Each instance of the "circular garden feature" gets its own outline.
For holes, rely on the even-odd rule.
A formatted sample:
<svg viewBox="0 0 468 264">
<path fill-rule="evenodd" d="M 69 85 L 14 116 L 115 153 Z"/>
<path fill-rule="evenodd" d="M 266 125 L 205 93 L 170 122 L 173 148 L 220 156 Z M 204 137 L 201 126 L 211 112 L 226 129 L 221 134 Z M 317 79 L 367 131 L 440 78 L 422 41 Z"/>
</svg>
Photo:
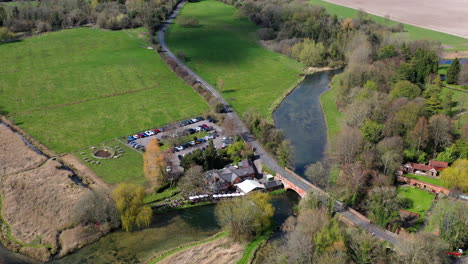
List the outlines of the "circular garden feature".
<svg viewBox="0 0 468 264">
<path fill-rule="evenodd" d="M 108 159 L 112 158 L 115 154 L 115 152 L 112 148 L 108 147 L 105 147 L 97 149 L 92 153 L 93 157 L 100 159 Z"/>
</svg>

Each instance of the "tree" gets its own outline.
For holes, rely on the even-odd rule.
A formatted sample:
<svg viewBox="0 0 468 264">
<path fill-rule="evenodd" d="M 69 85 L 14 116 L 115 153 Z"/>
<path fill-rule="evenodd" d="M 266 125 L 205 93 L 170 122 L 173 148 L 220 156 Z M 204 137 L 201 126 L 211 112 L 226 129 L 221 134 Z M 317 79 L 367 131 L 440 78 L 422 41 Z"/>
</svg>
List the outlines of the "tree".
<svg viewBox="0 0 468 264">
<path fill-rule="evenodd" d="M 304 39 L 304 41 L 296 44 L 291 48 L 291 56 L 296 59 L 308 66 L 322 66 L 326 64 L 326 49 L 322 43 L 315 43 L 315 41 L 310 39 Z"/>
<path fill-rule="evenodd" d="M 411 145 L 412 145 L 417 148 L 417 152 L 418 152 L 422 149 L 424 149 L 429 139 L 429 136 L 428 121 L 426 117 L 422 116 L 418 120 L 412 131 L 410 133 Z"/>
<path fill-rule="evenodd" d="M 393 173 L 401 164 L 403 160 L 402 161 L 403 143 L 401 137 L 390 137 L 385 139 L 378 143 L 377 148 L 380 155 L 380 159 L 383 169 L 383 173 L 386 175 Z"/>
<path fill-rule="evenodd" d="M 3 6 L 0 6 L 0 27 L 4 27 L 2 26 L 4 25 L 7 18 L 7 15 L 5 10 Z"/>
<path fill-rule="evenodd" d="M 314 184 L 318 186 L 323 188 L 327 186 L 328 185 L 329 173 L 327 169 L 321 164 L 323 163 L 319 161 L 315 163 L 308 165 L 306 168 L 305 174 L 307 178 L 308 179 Z"/>
<path fill-rule="evenodd" d="M 368 232 L 361 229 L 352 228 L 348 228 L 345 237 L 345 242 L 347 249 L 348 254 L 352 260 L 356 263 L 364 264 L 379 263 L 389 263 L 389 257 L 386 251 L 384 244 L 376 239 L 370 234 Z"/>
<path fill-rule="evenodd" d="M 216 217 L 221 226 L 228 230 L 235 241 L 247 240 L 269 228 L 272 222 L 272 218 L 274 213 L 274 208 L 270 202 L 271 198 L 268 193 L 254 192 L 242 198 L 236 198 L 229 200 L 222 201 L 216 205 L 215 212 Z"/>
<path fill-rule="evenodd" d="M 100 188 L 93 188 L 86 192 L 84 196 L 80 198 L 75 207 L 71 212 L 75 223 L 86 224 L 92 224 L 109 222 L 112 225 L 117 227 L 119 224 L 119 212 L 118 212 L 114 201 L 112 200 L 110 192 L 106 189 Z"/>
<path fill-rule="evenodd" d="M 179 181 L 179 185 L 183 193 L 187 195 L 191 195 L 202 194 L 208 192 L 209 184 L 201 166 L 192 166 L 186 171 Z"/>
<path fill-rule="evenodd" d="M 247 148 L 246 143 L 242 140 L 240 140 L 227 147 L 226 153 L 230 156 L 230 158 L 234 164 L 236 164 L 242 160 L 246 158 L 252 159 L 254 154 L 252 150 Z"/>
<path fill-rule="evenodd" d="M 411 62 L 414 66 L 416 74 L 416 82 L 424 83 L 426 77 L 433 73 L 436 73 L 438 69 L 438 57 L 435 51 L 427 49 L 418 48 L 415 53 L 413 57 Z"/>
<path fill-rule="evenodd" d="M 468 245 L 468 205 L 466 202 L 454 200 L 443 199 L 436 204 L 429 218 L 429 230 L 438 229 L 440 237 L 444 240 L 449 243 L 451 249 L 466 248 Z"/>
<path fill-rule="evenodd" d="M 393 57 L 397 55 L 396 49 L 395 49 L 394 45 L 389 44 L 381 48 L 378 53 L 377 57 L 380 61 L 381 60 Z"/>
<path fill-rule="evenodd" d="M 454 93 L 452 90 L 448 90 L 443 96 L 441 105 L 443 110 L 446 115 L 451 115 L 452 113 L 453 98 Z"/>
<path fill-rule="evenodd" d="M 431 117 L 429 121 L 429 128 L 432 140 L 434 144 L 434 148 L 433 157 L 435 157 L 437 152 L 439 148 L 448 146 L 452 141 L 452 137 L 451 133 L 452 129 L 452 124 L 450 120 L 446 115 L 438 114 Z"/>
<path fill-rule="evenodd" d="M 458 84 L 464 86 L 468 86 L 468 66 L 464 65 L 461 70 L 460 74 L 459 75 Z"/>
<path fill-rule="evenodd" d="M 406 234 L 404 238 L 400 240 L 401 242 L 397 244 L 397 259 L 400 263 L 411 264 L 436 263 L 446 263 L 446 257 L 443 252 L 446 248 L 446 244 L 442 242 L 439 238 L 429 233 L 419 232 L 415 234 Z"/>
<path fill-rule="evenodd" d="M 455 58 L 451 63 L 447 70 L 447 76 L 446 80 L 448 84 L 453 84 L 457 83 L 461 70 L 461 66 L 458 58 Z"/>
<path fill-rule="evenodd" d="M 285 167 L 291 164 L 292 152 L 291 147 L 292 149 L 290 142 L 286 140 L 283 140 L 278 146 L 276 150 L 276 155 L 281 166 Z"/>
<path fill-rule="evenodd" d="M 458 188 L 463 192 L 468 193 L 468 159 L 461 159 L 454 162 L 451 166 L 447 168 L 442 171 L 440 179 L 443 185 L 451 189 Z"/>
<path fill-rule="evenodd" d="M 389 223 L 398 216 L 400 207 L 400 203 L 398 198 L 396 189 L 392 187 L 374 187 L 369 193 L 368 205 L 369 213 L 369 218 L 371 221 L 384 228 L 386 228 Z"/>
<path fill-rule="evenodd" d="M 413 99 L 417 97 L 421 94 L 421 89 L 416 85 L 406 80 L 402 80 L 395 83 L 390 93 L 391 97 L 394 99 L 401 97 L 406 97 L 410 99 Z"/>
<path fill-rule="evenodd" d="M 352 128 L 346 127 L 337 135 L 330 145 L 329 153 L 333 160 L 339 164 L 343 164 L 352 163 L 361 150 L 363 142 L 363 136 L 360 130 L 356 128 Z"/>
<path fill-rule="evenodd" d="M 363 190 L 366 186 L 368 175 L 364 171 L 364 169 L 359 162 L 347 164 L 342 167 L 342 173 L 339 177 L 337 181 L 335 186 L 340 198 L 347 204 L 352 206 L 358 204 L 362 196 Z"/>
<path fill-rule="evenodd" d="M 144 162 L 144 174 L 150 184 L 151 188 L 158 188 L 162 186 L 167 180 L 167 176 L 166 167 L 165 157 L 160 148 L 159 140 L 155 138 L 150 141 L 146 148 L 146 152 L 143 156 Z"/>
<path fill-rule="evenodd" d="M 360 128 L 365 138 L 371 143 L 376 144 L 382 138 L 382 134 L 384 127 L 384 125 L 376 122 L 372 120 L 366 120 Z"/>
<path fill-rule="evenodd" d="M 139 228 L 151 225 L 152 211 L 150 207 L 144 204 L 145 191 L 143 187 L 135 184 L 126 183 L 122 183 L 117 186 L 112 192 L 112 196 L 116 204 L 116 206 L 120 214 L 121 224 L 122 222 L 122 227 L 125 231 L 130 232 L 135 228 L 135 226 Z"/>
</svg>

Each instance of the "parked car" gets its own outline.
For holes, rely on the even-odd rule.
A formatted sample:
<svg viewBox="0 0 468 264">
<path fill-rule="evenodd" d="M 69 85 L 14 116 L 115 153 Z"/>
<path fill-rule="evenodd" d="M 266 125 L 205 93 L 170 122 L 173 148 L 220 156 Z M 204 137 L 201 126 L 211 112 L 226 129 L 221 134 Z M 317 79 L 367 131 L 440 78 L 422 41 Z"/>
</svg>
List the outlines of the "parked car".
<svg viewBox="0 0 468 264">
<path fill-rule="evenodd" d="M 180 146 L 176 146 L 175 149 L 178 151 L 184 150 L 184 148 L 181 144 Z"/>
<path fill-rule="evenodd" d="M 196 145 L 195 141 L 192 141 L 188 142 L 189 144 L 193 146 Z"/>
<path fill-rule="evenodd" d="M 159 129 L 154 129 L 154 131 L 156 134 L 159 133 L 163 132 Z"/>
<path fill-rule="evenodd" d="M 131 141 L 135 140 L 136 139 L 132 136 L 128 136 L 128 138 L 127 139 Z"/>
<path fill-rule="evenodd" d="M 143 138 L 147 136 L 146 135 L 142 133 L 140 133 L 138 134 L 139 138 Z"/>
<path fill-rule="evenodd" d="M 206 119 L 208 120 L 208 121 L 212 123 L 216 123 L 219 122 L 215 119 L 210 117 Z"/>
</svg>

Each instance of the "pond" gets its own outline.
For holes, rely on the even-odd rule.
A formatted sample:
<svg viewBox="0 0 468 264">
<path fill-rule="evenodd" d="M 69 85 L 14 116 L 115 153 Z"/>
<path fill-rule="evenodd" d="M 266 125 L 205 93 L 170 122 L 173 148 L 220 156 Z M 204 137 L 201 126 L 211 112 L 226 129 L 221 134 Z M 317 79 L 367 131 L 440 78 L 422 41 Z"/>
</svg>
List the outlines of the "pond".
<svg viewBox="0 0 468 264">
<path fill-rule="evenodd" d="M 295 170 L 298 174 L 303 176 L 305 171 L 306 166 L 322 159 L 327 141 L 327 130 L 324 115 L 320 103 L 320 95 L 329 89 L 329 84 L 332 77 L 336 74 L 342 72 L 342 70 L 336 70 L 334 71 L 324 71 L 308 75 L 300 85 L 286 97 L 273 114 L 276 127 L 283 130 L 286 138 L 290 141 L 293 147 L 293 163 Z"/>
<path fill-rule="evenodd" d="M 37 264 L 40 262 L 36 262 L 26 257 L 16 253 L 9 251 L 1 244 L 0 245 L 0 263 L 3 264 Z"/>
</svg>

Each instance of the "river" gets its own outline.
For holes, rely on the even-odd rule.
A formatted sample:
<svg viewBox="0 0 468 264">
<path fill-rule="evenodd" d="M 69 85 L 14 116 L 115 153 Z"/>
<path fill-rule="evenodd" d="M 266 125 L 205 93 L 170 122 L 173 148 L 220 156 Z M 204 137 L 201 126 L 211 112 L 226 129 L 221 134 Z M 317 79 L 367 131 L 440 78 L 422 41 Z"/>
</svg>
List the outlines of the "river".
<svg viewBox="0 0 468 264">
<path fill-rule="evenodd" d="M 314 163 L 322 159 L 327 141 L 327 128 L 320 102 L 320 95 L 329 89 L 329 84 L 332 77 L 343 70 L 335 70 L 333 71 L 325 71 L 316 73 L 306 76 L 303 82 L 285 98 L 273 114 L 276 127 L 283 130 L 286 138 L 290 141 L 293 147 L 293 164 L 296 173 L 303 176 L 307 165 Z"/>
<path fill-rule="evenodd" d="M 114 263 L 142 263 L 159 252 L 190 242 L 207 238 L 220 231 L 214 215 L 214 206 L 210 205 L 175 211 L 157 215 L 153 219 L 152 225 L 148 228 L 130 233 L 119 231 L 112 232 L 94 243 L 52 263 L 59 264 L 91 263 L 95 264 Z M 290 140 L 294 148 L 294 165 L 296 172 L 303 175 L 306 165 L 318 161 L 323 157 L 323 153 L 327 140 L 327 130 L 319 99 L 321 94 L 327 90 L 330 78 L 339 71 L 327 71 L 306 76 L 305 80 L 293 91 L 287 96 L 274 113 L 275 125 L 279 128 L 284 130 L 286 138 Z M 293 212 L 293 208 L 298 202 L 298 195 L 289 191 L 279 196 L 275 196 L 272 201 L 275 207 L 275 222 L 280 226 Z M 35 263 L 19 255 L 8 251 L 0 245 L 0 263 L 17 264 L 30 264 Z"/>
</svg>

